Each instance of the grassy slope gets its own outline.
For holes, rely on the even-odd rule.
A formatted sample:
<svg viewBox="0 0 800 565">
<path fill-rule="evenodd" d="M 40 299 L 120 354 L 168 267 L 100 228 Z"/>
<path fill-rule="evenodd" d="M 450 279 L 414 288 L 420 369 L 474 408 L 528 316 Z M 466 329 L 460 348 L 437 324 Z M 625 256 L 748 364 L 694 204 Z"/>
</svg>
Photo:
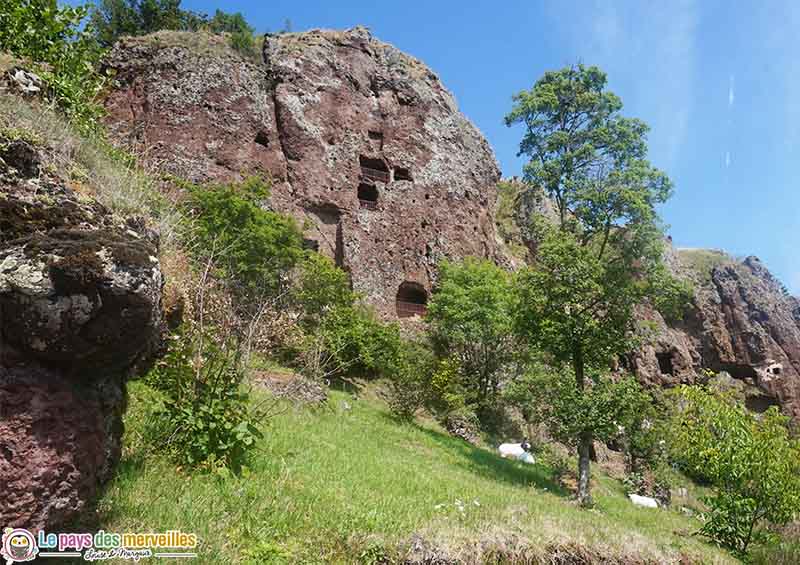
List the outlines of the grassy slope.
<svg viewBox="0 0 800 565">
<path fill-rule="evenodd" d="M 663 563 L 675 559 L 682 553 L 704 563 L 733 562 L 725 554 L 689 535 L 698 525 L 675 510 L 655 511 L 633 507 L 625 498 L 619 483 L 601 476 L 596 487 L 597 508 L 582 512 L 550 479 L 549 469 L 500 459 L 492 453 L 443 434 L 435 425 L 400 424 L 391 418 L 379 401 L 357 399 L 339 392 L 332 393 L 329 408 L 315 410 L 289 410 L 271 421 L 247 477 L 223 480 L 210 476 L 185 477 L 166 461 L 143 454 L 143 428 L 152 391 L 140 383 L 132 383 L 125 441 L 126 449 L 119 472 L 98 504 L 98 526 L 110 531 L 161 531 L 173 528 L 196 532 L 202 540 L 202 563 L 302 563 L 365 562 L 382 547 L 392 547 L 415 533 L 465 559 L 475 555 L 474 541 L 509 540 L 515 533 L 538 549 L 553 541 L 572 541 L 616 552 L 637 552 Z"/>
</svg>

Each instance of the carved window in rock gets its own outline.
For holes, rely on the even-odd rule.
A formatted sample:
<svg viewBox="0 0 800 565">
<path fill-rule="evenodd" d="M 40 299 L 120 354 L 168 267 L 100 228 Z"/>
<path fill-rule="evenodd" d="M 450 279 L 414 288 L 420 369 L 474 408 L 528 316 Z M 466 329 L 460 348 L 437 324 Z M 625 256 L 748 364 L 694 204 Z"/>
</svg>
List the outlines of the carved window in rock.
<svg viewBox="0 0 800 565">
<path fill-rule="evenodd" d="M 361 177 L 364 179 L 386 183 L 390 182 L 390 172 L 385 162 L 381 159 L 366 157 L 363 155 L 359 157 L 359 163 L 361 171 Z"/>
<path fill-rule="evenodd" d="M 383 147 L 383 133 L 379 131 L 370 130 L 368 132 L 368 136 L 372 149 L 376 151 L 382 151 Z"/>
<path fill-rule="evenodd" d="M 674 370 L 672 360 L 672 356 L 670 352 L 662 352 L 656 354 L 658 364 L 661 374 L 666 375 L 674 375 Z"/>
<path fill-rule="evenodd" d="M 379 195 L 377 188 L 373 185 L 366 183 L 359 183 L 357 194 L 360 206 L 364 208 L 373 210 L 377 208 L 378 197 Z"/>
<path fill-rule="evenodd" d="M 394 168 L 394 181 L 412 181 L 412 178 L 409 169 L 400 167 Z"/>
<path fill-rule="evenodd" d="M 424 287 L 418 283 L 405 281 L 401 284 L 398 290 L 396 298 L 396 309 L 398 317 L 403 318 L 418 316 L 424 316 L 427 311 L 428 294 Z"/>
<path fill-rule="evenodd" d="M 260 130 L 256 135 L 254 142 L 266 148 L 270 147 L 269 146 L 269 137 L 266 131 Z"/>
</svg>

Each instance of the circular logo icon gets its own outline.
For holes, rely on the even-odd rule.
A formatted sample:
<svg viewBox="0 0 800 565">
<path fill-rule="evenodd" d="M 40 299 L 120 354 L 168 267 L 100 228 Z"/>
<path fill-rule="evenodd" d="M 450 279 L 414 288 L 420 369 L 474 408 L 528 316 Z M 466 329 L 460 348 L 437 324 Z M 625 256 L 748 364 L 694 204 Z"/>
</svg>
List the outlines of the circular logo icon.
<svg viewBox="0 0 800 565">
<path fill-rule="evenodd" d="M 34 535 L 26 529 L 18 528 L 16 529 L 6 528 L 2 540 L 2 545 L 0 555 L 8 560 L 7 563 L 32 561 L 38 553 L 38 549 Z"/>
</svg>

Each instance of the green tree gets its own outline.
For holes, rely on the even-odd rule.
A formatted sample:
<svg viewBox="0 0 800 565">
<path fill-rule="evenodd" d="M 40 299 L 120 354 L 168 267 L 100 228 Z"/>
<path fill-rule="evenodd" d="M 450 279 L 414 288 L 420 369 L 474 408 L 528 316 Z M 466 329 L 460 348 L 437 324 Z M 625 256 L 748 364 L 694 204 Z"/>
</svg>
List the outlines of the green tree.
<svg viewBox="0 0 800 565">
<path fill-rule="evenodd" d="M 83 128 L 94 128 L 101 113 L 100 105 L 96 103 L 96 97 L 105 82 L 98 70 L 103 51 L 95 39 L 92 26 L 87 24 L 88 6 L 59 6 L 57 0 L 17 0 L 0 2 L 0 51 L 5 51 L 38 64 L 35 70 L 40 74 L 47 85 L 47 95 L 53 99 L 67 115 Z"/>
<path fill-rule="evenodd" d="M 113 45 L 121 36 L 132 36 L 143 35 L 162 30 L 174 30 L 193 31 L 199 29 L 207 19 L 206 15 L 180 9 L 181 0 L 100 0 L 92 12 L 91 20 L 98 40 L 101 44 L 107 47 Z"/>
<path fill-rule="evenodd" d="M 658 294 L 655 282 L 664 280 L 662 233 L 654 206 L 667 200 L 673 188 L 669 178 L 647 162 L 646 125 L 641 121 L 620 116 L 621 100 L 606 89 L 606 75 L 595 67 L 576 66 L 547 73 L 528 91 L 517 94 L 506 124 L 524 123 L 525 133 L 519 151 L 531 159 L 525 167 L 525 180 L 536 190 L 543 190 L 555 203 L 559 214 L 556 225 L 534 222 L 540 242 L 534 266 L 521 271 L 517 279 L 519 303 L 517 325 L 520 334 L 549 355 L 553 365 L 570 364 L 575 393 L 580 396 L 599 383 L 595 377 L 587 377 L 587 367 L 595 376 L 630 348 L 635 306 Z M 592 503 L 589 490 L 591 444 L 600 429 L 588 425 L 573 429 L 578 453 L 578 499 L 584 506 Z"/>
<path fill-rule="evenodd" d="M 746 553 L 757 532 L 758 523 L 766 521 L 779 525 L 787 524 L 800 510 L 800 442 L 791 438 L 787 427 L 788 418 L 780 414 L 776 407 L 770 407 L 764 414 L 755 415 L 731 398 L 713 394 L 703 388 L 683 386 L 675 392 L 677 401 L 671 436 L 673 456 L 689 474 L 710 481 L 716 492 L 706 500 L 712 510 L 706 516 L 701 532 L 742 554 Z"/>
<path fill-rule="evenodd" d="M 217 9 L 213 17 L 208 22 L 207 26 L 209 30 L 214 33 L 244 33 L 252 35 L 254 30 L 247 22 L 243 15 L 239 12 L 231 14 Z"/>
<path fill-rule="evenodd" d="M 457 361 L 465 388 L 470 395 L 469 402 L 480 405 L 495 399 L 503 370 L 509 367 L 516 355 L 516 343 L 513 336 L 513 296 L 510 278 L 506 272 L 489 261 L 468 258 L 462 263 L 446 263 L 441 264 L 438 289 L 429 301 L 426 319 L 432 342 L 440 357 L 454 357 Z"/>
</svg>

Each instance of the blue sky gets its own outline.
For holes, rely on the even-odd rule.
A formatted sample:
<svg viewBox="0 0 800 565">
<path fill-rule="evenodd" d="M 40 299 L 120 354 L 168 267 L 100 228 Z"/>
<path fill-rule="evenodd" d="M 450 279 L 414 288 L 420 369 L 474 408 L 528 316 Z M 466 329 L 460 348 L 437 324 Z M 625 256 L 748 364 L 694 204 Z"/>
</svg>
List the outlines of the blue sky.
<svg viewBox="0 0 800 565">
<path fill-rule="evenodd" d="M 608 73 L 610 86 L 625 102 L 624 113 L 650 123 L 651 161 L 670 175 L 676 186 L 675 196 L 661 211 L 677 246 L 722 248 L 738 256 L 757 254 L 793 292 L 800 295 L 800 191 L 798 171 L 800 160 L 800 2 L 777 0 L 747 2 L 674 0 L 670 2 L 613 2 L 609 0 L 472 2 L 434 1 L 367 1 L 229 0 L 222 5 L 209 0 L 184 0 L 183 8 L 211 12 L 218 6 L 229 12 L 241 11 L 259 31 L 281 29 L 288 18 L 294 32 L 314 28 L 346 28 L 360 23 L 369 27 L 374 35 L 425 61 L 455 95 L 461 109 L 484 133 L 494 149 L 504 175 L 520 174 L 523 161 L 515 155 L 522 131 L 505 127 L 501 120 L 510 107 L 512 93 L 531 87 L 542 72 L 579 61 L 600 66 Z"/>
</svg>

